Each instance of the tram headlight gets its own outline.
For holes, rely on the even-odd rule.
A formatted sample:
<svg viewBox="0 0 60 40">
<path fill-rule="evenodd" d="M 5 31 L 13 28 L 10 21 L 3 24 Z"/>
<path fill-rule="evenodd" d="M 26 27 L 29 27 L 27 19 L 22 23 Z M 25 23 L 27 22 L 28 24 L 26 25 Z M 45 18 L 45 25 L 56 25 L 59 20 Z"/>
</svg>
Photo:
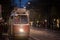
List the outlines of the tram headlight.
<svg viewBox="0 0 60 40">
<path fill-rule="evenodd" d="M 22 29 L 19 29 L 20 32 L 24 32 L 24 29 L 20 28 Z"/>
</svg>

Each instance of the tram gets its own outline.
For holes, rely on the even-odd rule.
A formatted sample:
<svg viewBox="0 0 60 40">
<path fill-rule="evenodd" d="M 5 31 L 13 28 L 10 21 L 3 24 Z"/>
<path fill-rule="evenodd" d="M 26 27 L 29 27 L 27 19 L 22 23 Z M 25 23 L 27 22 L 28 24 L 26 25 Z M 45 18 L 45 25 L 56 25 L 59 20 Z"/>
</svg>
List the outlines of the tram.
<svg viewBox="0 0 60 40">
<path fill-rule="evenodd" d="M 10 25 L 8 33 L 9 33 L 11 39 L 11 37 L 14 39 L 24 39 L 24 38 L 28 39 L 30 30 L 29 23 L 29 11 L 24 8 L 22 9 L 23 8 L 18 8 L 18 9 L 12 12 L 10 17 L 9 20 L 9 25 Z"/>
</svg>

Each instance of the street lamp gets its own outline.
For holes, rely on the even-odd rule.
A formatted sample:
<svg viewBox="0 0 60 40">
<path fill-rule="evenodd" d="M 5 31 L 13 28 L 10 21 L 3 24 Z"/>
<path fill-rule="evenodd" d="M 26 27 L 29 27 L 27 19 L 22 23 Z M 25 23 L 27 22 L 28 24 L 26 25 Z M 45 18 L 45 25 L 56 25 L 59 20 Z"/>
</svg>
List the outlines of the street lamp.
<svg viewBox="0 0 60 40">
<path fill-rule="evenodd" d="M 30 2 L 27 3 L 30 4 Z"/>
</svg>

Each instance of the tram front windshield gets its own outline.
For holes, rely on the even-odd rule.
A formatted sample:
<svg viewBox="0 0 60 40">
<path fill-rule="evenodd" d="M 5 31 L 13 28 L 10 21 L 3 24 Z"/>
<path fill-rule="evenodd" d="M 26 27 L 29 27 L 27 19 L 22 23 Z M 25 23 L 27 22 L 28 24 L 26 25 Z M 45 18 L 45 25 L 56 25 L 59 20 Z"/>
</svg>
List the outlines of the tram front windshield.
<svg viewBox="0 0 60 40">
<path fill-rule="evenodd" d="M 14 24 L 27 24 L 28 22 L 28 17 L 25 15 L 21 15 L 13 17 L 13 20 Z"/>
</svg>

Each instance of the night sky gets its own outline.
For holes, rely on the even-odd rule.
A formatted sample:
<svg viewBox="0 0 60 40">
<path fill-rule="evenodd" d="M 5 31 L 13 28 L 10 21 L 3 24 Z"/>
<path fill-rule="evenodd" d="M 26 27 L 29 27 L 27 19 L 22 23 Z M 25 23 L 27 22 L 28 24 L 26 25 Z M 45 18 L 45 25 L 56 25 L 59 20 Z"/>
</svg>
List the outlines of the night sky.
<svg viewBox="0 0 60 40">
<path fill-rule="evenodd" d="M 11 6 L 22 7 L 27 6 L 25 4 L 30 0 L 11 0 Z"/>
<path fill-rule="evenodd" d="M 29 5 L 31 8 L 36 8 L 36 9 L 39 9 L 39 11 L 41 11 L 41 13 L 42 15 L 48 15 L 49 16 L 50 15 L 58 16 L 60 18 L 60 0 L 21 0 L 22 2 L 21 2 L 21 7 L 27 6 L 25 5 L 29 1 L 31 2 L 31 5 Z M 13 0 L 12 1 L 11 0 L 0 0 L 0 4 L 2 4 L 3 7 L 2 8 L 3 8 L 4 12 L 3 12 L 3 15 L 7 16 L 6 15 L 11 15 L 9 14 L 12 7 L 11 7 L 14 3 L 18 3 L 16 4 L 18 7 L 20 7 L 19 5 L 20 5 L 20 3 L 19 0 L 16 0 L 13 2 Z M 13 4 L 12 3 L 13 3 Z M 12 5 L 11 5 L 12 4 Z"/>
</svg>

